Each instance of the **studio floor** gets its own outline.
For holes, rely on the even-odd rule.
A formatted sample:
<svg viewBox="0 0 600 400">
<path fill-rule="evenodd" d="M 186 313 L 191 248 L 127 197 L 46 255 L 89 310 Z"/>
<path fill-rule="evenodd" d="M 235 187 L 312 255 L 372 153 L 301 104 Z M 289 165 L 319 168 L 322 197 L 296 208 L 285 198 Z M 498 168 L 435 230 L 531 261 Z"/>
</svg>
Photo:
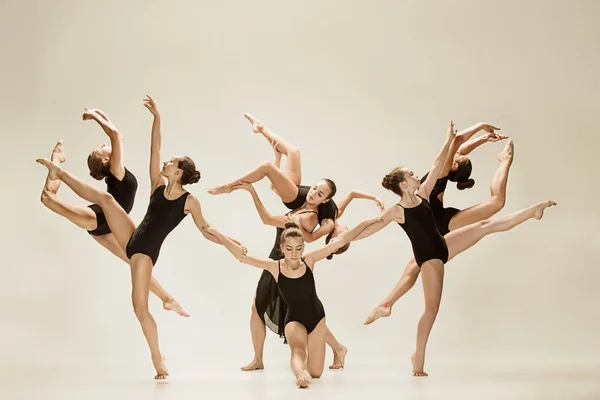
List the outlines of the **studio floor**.
<svg viewBox="0 0 600 400">
<path fill-rule="evenodd" d="M 473 363 L 471 368 L 462 361 L 460 366 L 447 365 L 430 372 L 432 376 L 425 378 L 414 378 L 399 366 L 380 364 L 370 361 L 353 359 L 344 371 L 325 371 L 321 379 L 313 380 L 309 388 L 302 390 L 296 388 L 289 369 L 283 363 L 274 365 L 262 371 L 246 373 L 230 369 L 204 367 L 174 372 L 168 381 L 158 382 L 125 365 L 107 367 L 99 369 L 91 365 L 83 365 L 77 368 L 45 368 L 11 371 L 4 374 L 2 390 L 4 399 L 42 399 L 47 400 L 96 399 L 127 400 L 142 399 L 146 400 L 187 399 L 293 399 L 300 398 L 345 400 L 366 399 L 577 399 L 600 399 L 600 366 L 526 367 L 507 368 Z"/>
</svg>

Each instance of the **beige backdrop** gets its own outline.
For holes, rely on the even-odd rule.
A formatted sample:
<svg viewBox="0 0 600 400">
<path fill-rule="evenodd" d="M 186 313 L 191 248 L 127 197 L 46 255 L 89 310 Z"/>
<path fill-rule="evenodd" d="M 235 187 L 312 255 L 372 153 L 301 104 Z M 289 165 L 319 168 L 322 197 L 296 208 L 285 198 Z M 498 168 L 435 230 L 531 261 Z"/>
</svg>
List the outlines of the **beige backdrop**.
<svg viewBox="0 0 600 400">
<path fill-rule="evenodd" d="M 206 191 L 273 157 L 266 140 L 254 135 L 242 114 L 249 111 L 302 149 L 303 182 L 310 184 L 322 176 L 336 180 L 340 198 L 352 187 L 374 193 L 391 206 L 398 199 L 379 185 L 384 174 L 400 163 L 423 175 L 441 145 L 450 119 L 461 129 L 483 120 L 497 125 L 515 140 L 516 154 L 509 181 L 506 214 L 547 198 L 560 203 L 540 222 L 529 222 L 510 232 L 488 238 L 448 265 L 442 306 L 429 343 L 428 370 L 464 365 L 534 368 L 538 365 L 578 367 L 598 363 L 599 293 L 598 185 L 596 181 L 599 117 L 598 1 L 553 2 L 347 2 L 343 1 L 255 2 L 80 2 L 64 1 L 3 1 L 0 7 L 0 37 L 2 52 L 0 105 L 4 168 L 2 251 L 0 363 L 8 368 L 53 367 L 87 368 L 118 364 L 150 375 L 149 353 L 131 307 L 129 269 L 75 226 L 44 208 L 39 199 L 47 171 L 33 160 L 48 155 L 57 139 L 65 138 L 66 168 L 91 183 L 85 161 L 90 150 L 108 140 L 97 125 L 80 121 L 83 107 L 97 107 L 106 111 L 125 137 L 127 167 L 138 176 L 139 190 L 132 218 L 141 221 L 149 199 L 148 163 L 151 116 L 140 102 L 145 93 L 153 95 L 163 115 L 163 159 L 184 153 L 195 160 L 204 177 L 188 189 L 199 197 L 207 220 L 224 232 L 244 242 L 252 254 L 268 256 L 275 230 L 262 225 L 246 192 L 212 197 Z M 260 271 L 236 262 L 223 249 L 204 240 L 189 217 L 167 238 L 154 274 L 193 315 L 188 321 L 163 311 L 155 297 L 151 303 L 172 374 L 209 365 L 234 370 L 252 358 L 247 317 Z M 396 282 L 412 252 L 402 228 L 391 225 L 378 235 L 353 245 L 349 253 L 317 265 L 318 292 L 325 306 L 330 327 L 363 366 L 389 363 L 406 372 L 423 303 L 420 282 L 395 308 L 392 317 L 365 328 L 361 322 Z M 461 192 L 449 185 L 446 205 L 463 208 L 486 199 L 502 144 L 489 144 L 473 153 L 475 188 Z M 351 225 L 379 213 L 372 202 L 353 202 L 343 219 Z M 265 360 L 287 366 L 288 350 L 269 334 Z M 256 185 L 265 204 L 274 214 L 286 211 L 264 181 Z M 78 204 L 85 204 L 63 185 L 59 195 Z"/>
</svg>

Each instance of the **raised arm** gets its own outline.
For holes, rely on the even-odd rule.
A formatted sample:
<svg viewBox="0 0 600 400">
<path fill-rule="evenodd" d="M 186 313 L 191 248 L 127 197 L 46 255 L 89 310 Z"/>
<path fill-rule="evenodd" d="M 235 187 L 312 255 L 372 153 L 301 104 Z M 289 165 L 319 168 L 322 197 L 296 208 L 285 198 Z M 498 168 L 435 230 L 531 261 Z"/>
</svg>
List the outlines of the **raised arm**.
<svg viewBox="0 0 600 400">
<path fill-rule="evenodd" d="M 117 179 L 122 180 L 125 174 L 125 171 L 123 163 L 124 153 L 123 142 L 122 137 L 117 129 L 105 113 L 97 109 L 89 109 L 85 108 L 83 115 L 83 121 L 93 120 L 98 123 L 110 139 L 111 146 L 110 171 Z"/>
<path fill-rule="evenodd" d="M 184 212 L 192 215 L 194 223 L 200 231 L 203 236 L 208 240 L 217 244 L 223 244 L 217 240 L 214 235 L 208 235 L 207 230 L 210 226 L 204 217 L 199 200 L 196 196 L 190 194 L 187 198 L 184 208 Z M 239 242 L 233 239 L 229 238 L 233 242 L 240 246 L 243 246 Z"/>
<path fill-rule="evenodd" d="M 160 165 L 161 137 L 161 124 L 159 111 L 154 101 L 150 96 L 146 95 L 143 101 L 144 106 L 151 112 L 154 117 L 152 128 L 151 140 L 150 163 L 149 169 L 151 184 L 151 193 L 153 193 L 157 187 L 165 185 L 165 180 L 160 174 L 161 169 Z"/>
<path fill-rule="evenodd" d="M 496 142 L 508 138 L 508 136 L 501 135 L 494 132 L 494 129 L 500 129 L 487 125 L 492 129 L 485 129 L 487 133 L 486 134 L 470 140 L 466 141 L 460 145 L 457 151 L 458 155 L 467 155 L 477 148 L 483 144 L 490 142 Z"/>
<path fill-rule="evenodd" d="M 285 216 L 274 216 L 269 213 L 264 206 L 261 201 L 253 185 L 245 182 L 240 182 L 239 184 L 233 187 L 233 190 L 240 190 L 240 189 L 248 191 L 251 195 L 256 209 L 260 217 L 263 224 L 277 227 L 284 228 L 285 224 L 289 219 Z"/>
<path fill-rule="evenodd" d="M 441 149 L 435 158 L 432 166 L 426 179 L 417 192 L 421 197 L 428 199 L 433 188 L 444 165 L 447 155 L 448 157 L 449 148 L 456 135 L 453 122 L 451 120 L 446 139 Z"/>
<path fill-rule="evenodd" d="M 338 211 L 337 218 L 341 218 L 345 210 L 351 201 L 355 199 L 365 199 L 370 200 L 375 202 L 382 212 L 384 209 L 384 203 L 375 196 L 365 192 L 353 189 L 339 202 L 337 203 L 338 207 Z"/>
<path fill-rule="evenodd" d="M 305 260 L 312 269 L 316 262 L 328 256 L 351 241 L 356 240 L 356 238 L 370 226 L 381 222 L 382 219 L 376 218 L 364 221 L 352 228 L 344 232 L 337 237 L 335 241 L 330 241 L 330 243 L 319 249 L 306 254 Z"/>
<path fill-rule="evenodd" d="M 277 273 L 277 263 L 272 260 L 260 259 L 247 255 L 247 251 L 241 246 L 237 244 L 230 238 L 222 234 L 212 227 L 205 228 L 206 234 L 213 236 L 221 244 L 239 261 L 257 268 L 269 270 L 272 273 Z"/>
</svg>

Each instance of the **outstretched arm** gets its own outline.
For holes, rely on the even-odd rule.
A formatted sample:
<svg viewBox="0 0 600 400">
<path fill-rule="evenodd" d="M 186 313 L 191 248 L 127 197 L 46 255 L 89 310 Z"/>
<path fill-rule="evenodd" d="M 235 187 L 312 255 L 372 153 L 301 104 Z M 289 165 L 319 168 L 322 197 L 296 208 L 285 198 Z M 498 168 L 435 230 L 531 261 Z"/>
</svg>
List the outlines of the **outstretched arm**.
<svg viewBox="0 0 600 400">
<path fill-rule="evenodd" d="M 352 200 L 357 199 L 365 199 L 374 201 L 382 212 L 384 209 L 384 203 L 375 196 L 365 192 L 353 189 L 339 202 L 337 203 L 338 207 L 338 211 L 337 218 L 341 218 L 346 208 Z"/>
<path fill-rule="evenodd" d="M 403 222 L 403 211 L 401 207 L 396 204 L 391 207 L 385 210 L 380 216 L 377 222 L 369 226 L 358 235 L 353 241 L 357 241 L 368 237 L 381 230 L 386 226 L 393 221 Z"/>
<path fill-rule="evenodd" d="M 159 111 L 154 101 L 150 96 L 147 95 L 143 100 L 143 105 L 153 114 L 154 118 L 152 128 L 151 140 L 150 163 L 149 169 L 151 184 L 151 193 L 153 193 L 157 187 L 159 187 L 165 184 L 165 180 L 160 174 L 161 168 L 160 168 L 161 134 L 161 123 Z"/>
<path fill-rule="evenodd" d="M 319 249 L 309 253 L 304 258 L 311 267 L 318 261 L 328 256 L 351 241 L 356 240 L 357 237 L 370 226 L 381 221 L 379 218 L 364 221 L 352 228 L 339 235 L 336 240 Z"/>
<path fill-rule="evenodd" d="M 451 120 L 446 139 L 441 149 L 435 158 L 433 164 L 427 177 L 417 192 L 422 197 L 428 199 L 433 188 L 444 165 L 447 155 L 448 157 L 449 148 L 456 135 L 453 122 Z"/>
<path fill-rule="evenodd" d="M 269 213 L 264 206 L 261 201 L 255 189 L 252 184 L 241 182 L 241 183 L 233 187 L 233 190 L 237 190 L 242 189 L 248 191 L 251 195 L 256 209 L 260 217 L 263 224 L 277 227 L 284 228 L 285 224 L 289 219 L 285 216 L 274 216 Z"/>
<path fill-rule="evenodd" d="M 212 236 L 221 244 L 239 261 L 255 267 L 268 270 L 273 273 L 276 268 L 276 262 L 270 260 L 260 259 L 247 255 L 247 251 L 244 247 L 237 244 L 230 238 L 222 234 L 212 227 L 205 228 L 207 234 Z"/>
<path fill-rule="evenodd" d="M 122 137 L 117 129 L 105 113 L 97 109 L 89 109 L 85 108 L 83 115 L 83 120 L 93 120 L 98 123 L 110 139 L 111 145 L 110 171 L 117 179 L 122 180 L 125 174 L 125 170 L 123 164 L 124 153 Z"/>
<path fill-rule="evenodd" d="M 218 240 L 214 237 L 216 236 L 207 234 L 206 229 L 210 227 L 209 223 L 206 220 L 203 215 L 200 203 L 197 197 L 190 194 L 187 198 L 184 208 L 184 212 L 192 215 L 194 222 L 201 233 L 206 239 L 215 243 L 221 244 Z M 241 243 L 235 240 L 230 238 L 234 243 L 241 246 Z"/>
</svg>

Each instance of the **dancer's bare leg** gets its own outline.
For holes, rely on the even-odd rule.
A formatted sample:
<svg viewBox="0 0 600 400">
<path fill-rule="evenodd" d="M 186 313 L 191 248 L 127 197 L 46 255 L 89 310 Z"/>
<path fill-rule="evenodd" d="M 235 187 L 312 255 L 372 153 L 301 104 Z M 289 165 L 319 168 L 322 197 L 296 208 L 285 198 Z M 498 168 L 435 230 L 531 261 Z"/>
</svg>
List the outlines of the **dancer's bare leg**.
<svg viewBox="0 0 600 400">
<path fill-rule="evenodd" d="M 449 253 L 449 261 L 459 254 L 468 249 L 478 242 L 484 237 L 490 234 L 494 233 L 507 231 L 530 219 L 541 219 L 545 209 L 556 205 L 554 201 L 545 201 L 537 204 L 517 212 L 512 213 L 505 216 L 489 219 L 469 225 L 452 232 L 448 233 L 445 237 Z"/>
<path fill-rule="evenodd" d="M 154 276 L 151 276 L 150 291 L 162 300 L 164 310 L 173 311 L 184 317 L 188 317 L 191 315 L 186 312 L 176 299 L 163 288 Z M 130 264 L 125 252 L 120 246 L 114 235 L 112 233 L 100 236 L 92 236 L 97 242 L 128 265 Z"/>
<path fill-rule="evenodd" d="M 506 199 L 506 192 L 509 173 L 514 157 L 514 144 L 511 138 L 506 143 L 504 150 L 497 157 L 500 163 L 491 182 L 490 189 L 491 198 L 486 201 L 461 211 L 452 217 L 449 223 L 449 230 L 452 231 L 479 221 L 492 217 L 504 207 Z"/>
<path fill-rule="evenodd" d="M 296 383 L 299 388 L 306 388 L 310 383 L 310 376 L 305 369 L 307 364 L 307 355 L 308 337 L 307 332 L 304 326 L 297 322 L 289 322 L 285 328 L 285 333 L 291 352 L 290 366 L 293 373 L 296 378 Z"/>
<path fill-rule="evenodd" d="M 164 379 L 169 375 L 163 355 L 160 353 L 157 327 L 156 323 L 148 308 L 148 299 L 150 282 L 152 274 L 152 261 L 147 255 L 141 254 L 136 254 L 132 257 L 131 264 L 132 288 L 132 301 L 135 314 L 139 321 L 151 352 L 151 358 L 157 374 L 154 379 Z"/>
<path fill-rule="evenodd" d="M 49 179 L 54 180 L 59 179 L 68 186 L 80 197 L 92 203 L 98 204 L 102 209 L 112 233 L 113 233 L 122 249 L 125 250 L 127 244 L 135 229 L 135 225 L 130 217 L 109 193 L 98 189 L 90 185 L 62 169 L 58 164 L 54 163 L 47 159 L 42 158 L 35 160 L 49 169 Z"/>
<path fill-rule="evenodd" d="M 64 217 L 79 227 L 86 230 L 92 230 L 97 228 L 96 214 L 89 207 L 74 205 L 68 203 L 57 196 L 61 181 L 57 179 L 51 179 L 49 170 L 41 196 L 41 202 L 50 210 Z M 51 153 L 51 160 L 56 164 L 61 164 L 67 159 L 63 151 L 63 140 L 57 142 Z"/>
<path fill-rule="evenodd" d="M 368 325 L 380 318 L 390 316 L 392 312 L 392 308 L 396 301 L 397 301 L 407 292 L 413 287 L 421 271 L 413 257 L 408 263 L 401 277 L 391 292 L 378 306 L 373 309 L 364 322 L 364 325 Z"/>
<path fill-rule="evenodd" d="M 326 350 L 326 338 L 328 329 L 327 328 L 325 318 L 323 318 L 317 325 L 313 331 L 307 336 L 307 357 L 306 368 L 309 374 L 313 378 L 320 378 L 324 369 Z"/>
<path fill-rule="evenodd" d="M 259 181 L 266 177 L 270 180 L 273 185 L 275 190 L 279 195 L 283 202 L 291 202 L 298 196 L 298 187 L 291 179 L 271 162 L 264 162 L 256 168 L 244 175 L 226 184 L 214 187 L 208 190 L 208 193 L 215 195 L 229 193 L 233 190 L 233 188 L 241 182 L 252 183 Z"/>
<path fill-rule="evenodd" d="M 250 324 L 251 334 L 254 352 L 254 358 L 251 363 L 241 368 L 242 371 L 251 371 L 264 369 L 263 358 L 264 344 L 266 337 L 266 329 L 265 325 L 260 318 L 257 312 L 255 304 L 255 300 L 253 300 L 251 311 L 251 317 Z"/>
<path fill-rule="evenodd" d="M 272 146 L 276 146 L 276 150 L 287 157 L 286 168 L 286 174 L 296 185 L 300 185 L 302 173 L 301 164 L 301 157 L 299 149 L 288 142 L 265 126 L 260 121 L 250 114 L 244 114 L 247 119 L 251 122 L 254 133 L 261 133 L 269 142 Z"/>
<path fill-rule="evenodd" d="M 345 365 L 345 358 L 347 354 L 347 348 L 339 342 L 330 330 L 326 324 L 325 326 L 326 334 L 325 338 L 327 345 L 329 345 L 333 352 L 333 363 L 329 367 L 329 369 L 343 369 Z"/>
<path fill-rule="evenodd" d="M 425 310 L 418 323 L 416 349 L 415 353 L 411 356 L 411 360 L 413 367 L 413 376 L 429 376 L 424 370 L 425 355 L 427 343 L 434 323 L 437 316 L 442 295 L 444 271 L 444 264 L 438 259 L 426 261 L 422 266 L 422 278 L 425 300 Z"/>
</svg>

